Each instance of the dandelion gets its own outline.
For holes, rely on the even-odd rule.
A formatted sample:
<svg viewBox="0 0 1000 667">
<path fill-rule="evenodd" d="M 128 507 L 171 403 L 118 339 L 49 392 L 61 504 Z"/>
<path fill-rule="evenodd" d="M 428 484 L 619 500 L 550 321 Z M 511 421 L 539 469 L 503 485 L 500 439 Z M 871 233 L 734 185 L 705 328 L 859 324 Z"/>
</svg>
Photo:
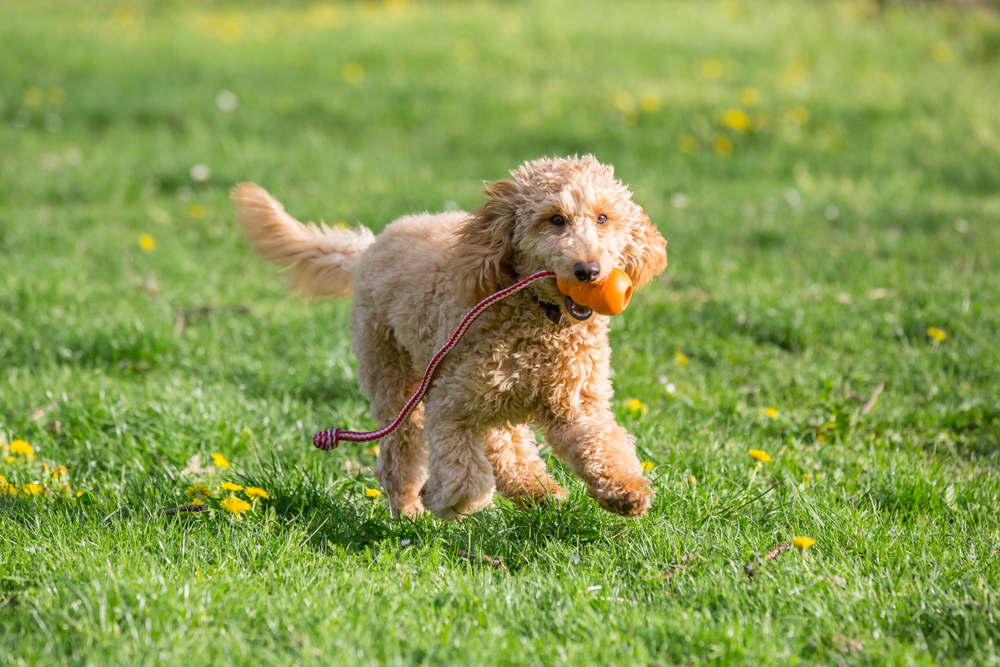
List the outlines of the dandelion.
<svg viewBox="0 0 1000 667">
<path fill-rule="evenodd" d="M 673 352 L 674 357 L 676 362 L 681 365 L 685 365 L 688 363 L 689 359 L 681 350 L 680 348 L 675 348 Z"/>
<path fill-rule="evenodd" d="M 365 496 L 372 499 L 379 498 L 381 494 L 380 490 L 375 488 L 366 488 L 364 491 Z"/>
<path fill-rule="evenodd" d="M 801 126 L 807 124 L 810 118 L 810 113 L 806 107 L 800 105 L 792 108 L 789 112 L 788 116 L 794 123 Z"/>
<path fill-rule="evenodd" d="M 767 408 L 763 411 L 765 415 L 773 420 L 777 420 L 779 416 L 779 412 L 773 408 Z"/>
<path fill-rule="evenodd" d="M 760 103 L 760 92 L 755 88 L 747 86 L 741 89 L 739 95 L 739 99 L 741 104 L 747 107 L 753 107 Z"/>
<path fill-rule="evenodd" d="M 700 144 L 697 139 L 689 135 L 682 135 L 678 141 L 678 149 L 682 152 L 688 155 L 694 155 L 700 150 Z"/>
<path fill-rule="evenodd" d="M 627 90 L 617 90 L 612 96 L 611 101 L 614 107 L 623 113 L 629 113 L 634 111 L 636 103 L 634 98 Z"/>
<path fill-rule="evenodd" d="M 211 491 L 207 485 L 201 483 L 197 483 L 190 486 L 186 489 L 185 494 L 191 501 L 201 501 L 206 500 L 212 496 Z"/>
<path fill-rule="evenodd" d="M 804 473 L 803 476 L 803 480 L 807 482 L 811 480 L 812 479 L 812 475 L 809 473 Z"/>
<path fill-rule="evenodd" d="M 220 506 L 225 510 L 237 516 L 250 509 L 252 509 L 250 503 L 235 497 L 228 497 L 220 502 Z"/>
<path fill-rule="evenodd" d="M 771 457 L 767 453 L 761 450 L 754 449 L 750 449 L 748 453 L 753 458 L 761 462 L 771 462 Z"/>
<path fill-rule="evenodd" d="M 943 41 L 938 41 L 933 44 L 931 51 L 932 58 L 937 62 L 943 64 L 950 62 L 952 59 L 951 49 L 947 43 Z"/>
<path fill-rule="evenodd" d="M 143 233 L 139 238 L 138 243 L 141 250 L 147 253 L 151 252 L 155 249 L 156 243 L 156 239 L 151 235 L 147 233 Z"/>
<path fill-rule="evenodd" d="M 342 75 L 345 81 L 351 85 L 356 85 L 363 81 L 365 74 L 363 66 L 359 63 L 355 62 L 349 62 L 342 68 Z"/>
<path fill-rule="evenodd" d="M 660 110 L 661 102 L 659 96 L 653 93 L 646 93 L 641 95 L 639 101 L 639 105 L 642 110 L 647 113 L 655 113 Z"/>
<path fill-rule="evenodd" d="M 633 398 L 626 401 L 624 407 L 634 416 L 644 414 L 648 411 L 648 407 L 645 403 L 635 398 Z"/>
<path fill-rule="evenodd" d="M 687 479 L 688 484 L 692 486 L 696 486 L 698 482 L 698 481 L 695 475 L 690 475 Z"/>
<path fill-rule="evenodd" d="M 793 63 L 786 68 L 782 74 L 782 80 L 785 85 L 789 87 L 794 87 L 805 81 L 808 76 L 808 71 L 804 64 L 798 63 Z"/>
<path fill-rule="evenodd" d="M 713 141 L 713 147 L 718 155 L 724 157 L 730 156 L 734 150 L 734 146 L 731 140 L 722 134 Z"/>
<path fill-rule="evenodd" d="M 43 492 L 43 488 L 39 483 L 31 482 L 33 483 L 25 484 L 22 488 L 22 492 L 26 495 L 33 495 L 38 494 Z"/>
<path fill-rule="evenodd" d="M 256 499 L 257 498 L 268 499 L 270 498 L 269 493 L 265 490 L 261 488 L 257 487 L 245 487 L 244 492 L 248 497 Z"/>
<path fill-rule="evenodd" d="M 701 72 L 704 77 L 710 79 L 718 79 L 724 74 L 724 65 L 718 58 L 709 58 L 702 62 L 701 67 Z"/>
<path fill-rule="evenodd" d="M 210 167 L 204 164 L 194 164 L 189 171 L 189 177 L 196 182 L 206 182 L 211 176 L 211 171 Z"/>
<path fill-rule="evenodd" d="M 940 342 L 947 340 L 947 335 L 945 331 L 939 328 L 933 327 L 929 327 L 927 330 L 927 336 Z"/>
<path fill-rule="evenodd" d="M 641 466 L 644 471 L 648 472 L 653 470 L 655 466 L 653 462 L 649 461 L 642 461 Z"/>
<path fill-rule="evenodd" d="M 220 468 L 229 468 L 230 465 L 226 458 L 220 453 L 212 453 L 211 456 L 215 465 Z"/>
<path fill-rule="evenodd" d="M 31 86 L 24 92 L 23 101 L 26 106 L 36 106 L 42 103 L 42 92 L 37 86 Z"/>
<path fill-rule="evenodd" d="M 243 488 L 241 485 L 229 482 L 222 482 L 220 486 L 224 490 L 232 492 L 243 490 L 244 486 Z"/>
<path fill-rule="evenodd" d="M 477 49 L 474 43 L 470 39 L 464 38 L 457 41 L 454 50 L 456 58 L 460 61 L 470 61 L 475 57 Z"/>
<path fill-rule="evenodd" d="M 367 449 L 366 452 L 371 455 L 376 457 L 380 454 L 380 449 L 378 445 L 373 445 L 373 446 Z"/>
<path fill-rule="evenodd" d="M 227 90 L 220 90 L 217 94 L 215 100 L 217 107 L 221 110 L 230 113 L 234 112 L 239 107 L 239 100 L 237 95 L 231 91 Z"/>
<path fill-rule="evenodd" d="M 4 495 L 17 496 L 19 493 L 18 489 L 13 485 L 8 483 L 4 477 L 0 475 L 0 495 Z"/>
<path fill-rule="evenodd" d="M 720 0 L 718 7 L 721 16 L 728 21 L 734 21 L 738 18 L 740 11 L 740 5 L 738 0 Z"/>
<path fill-rule="evenodd" d="M 740 109 L 731 109 L 726 111 L 723 117 L 724 123 L 731 128 L 739 132 L 746 132 L 750 127 L 750 122 L 748 117 L 745 112 Z"/>
<path fill-rule="evenodd" d="M 10 443 L 10 450 L 13 455 L 21 455 L 26 457 L 33 458 L 33 449 L 27 441 L 19 440 L 15 440 Z"/>
<path fill-rule="evenodd" d="M 801 550 L 804 550 L 809 548 L 815 544 L 817 540 L 807 537 L 801 536 L 797 536 L 792 539 L 794 545 Z"/>
</svg>

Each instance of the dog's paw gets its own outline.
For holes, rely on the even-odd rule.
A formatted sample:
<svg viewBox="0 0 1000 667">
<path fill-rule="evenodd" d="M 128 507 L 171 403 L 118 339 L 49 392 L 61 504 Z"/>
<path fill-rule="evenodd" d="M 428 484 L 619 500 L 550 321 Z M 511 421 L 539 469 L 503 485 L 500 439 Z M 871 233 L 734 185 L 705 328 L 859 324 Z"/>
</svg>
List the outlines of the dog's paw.
<svg viewBox="0 0 1000 667">
<path fill-rule="evenodd" d="M 502 490 L 503 495 L 520 507 L 525 508 L 547 505 L 567 499 L 567 493 L 553 480 L 547 477 L 531 480 L 530 485 L 519 486 L 515 488 Z"/>
<path fill-rule="evenodd" d="M 420 491 L 420 497 L 426 509 L 439 518 L 449 521 L 459 520 L 486 507 L 492 500 L 494 489 L 492 482 L 488 485 L 471 483 L 467 481 L 463 484 L 452 483 L 447 485 L 436 484 L 431 477 Z"/>
<path fill-rule="evenodd" d="M 590 494 L 603 509 L 627 517 L 635 517 L 642 516 L 650 508 L 654 493 L 650 490 L 648 480 L 642 477 L 637 477 L 626 480 L 601 480 L 591 488 Z"/>
</svg>

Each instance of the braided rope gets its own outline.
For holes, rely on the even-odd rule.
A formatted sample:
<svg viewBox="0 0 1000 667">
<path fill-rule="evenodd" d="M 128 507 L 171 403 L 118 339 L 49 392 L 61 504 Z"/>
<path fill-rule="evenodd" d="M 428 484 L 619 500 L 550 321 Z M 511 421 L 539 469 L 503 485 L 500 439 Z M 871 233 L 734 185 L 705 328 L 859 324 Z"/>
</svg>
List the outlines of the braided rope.
<svg viewBox="0 0 1000 667">
<path fill-rule="evenodd" d="M 336 448 L 340 441 L 363 442 L 381 439 L 400 427 L 426 394 L 445 356 L 456 346 L 475 320 L 488 308 L 520 291 L 529 285 L 541 279 L 555 275 L 552 271 L 542 270 L 488 297 L 475 306 L 463 319 L 447 341 L 436 351 L 429 364 L 419 387 L 406 403 L 400 413 L 392 422 L 381 428 L 366 432 L 350 431 L 333 428 L 316 433 L 313 437 L 313 446 L 326 451 Z"/>
</svg>

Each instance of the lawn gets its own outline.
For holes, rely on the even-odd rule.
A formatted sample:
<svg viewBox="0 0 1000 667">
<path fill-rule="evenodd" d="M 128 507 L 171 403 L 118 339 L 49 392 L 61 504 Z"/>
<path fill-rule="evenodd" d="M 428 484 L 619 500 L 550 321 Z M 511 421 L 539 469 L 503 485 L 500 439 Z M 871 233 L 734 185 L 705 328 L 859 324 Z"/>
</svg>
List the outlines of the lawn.
<svg viewBox="0 0 1000 667">
<path fill-rule="evenodd" d="M 993 664 L 1000 660 L 1000 16 L 987 9 L 848 1 L 734 0 L 313 3 L 0 1 L 0 444 L 0 665 L 404 665 Z M 311 433 L 326 427 L 373 427 L 357 385 L 346 327 L 350 304 L 291 297 L 281 276 L 246 250 L 227 197 L 235 182 L 264 185 L 299 218 L 381 227 L 405 212 L 477 207 L 483 186 L 529 158 L 578 153 L 612 163 L 669 242 L 670 266 L 613 324 L 616 413 L 637 441 L 659 495 L 645 518 L 625 520 L 601 511 L 546 447 L 541 451 L 571 496 L 558 507 L 521 511 L 502 499 L 463 522 L 393 520 L 373 478 L 374 451 L 348 443 L 327 455 L 310 446 Z M 222 509 L 222 481 L 268 493 L 241 516 Z M 212 511 L 164 516 L 197 483 L 213 491 Z M 816 540 L 808 549 L 789 545 L 796 536 Z"/>
</svg>

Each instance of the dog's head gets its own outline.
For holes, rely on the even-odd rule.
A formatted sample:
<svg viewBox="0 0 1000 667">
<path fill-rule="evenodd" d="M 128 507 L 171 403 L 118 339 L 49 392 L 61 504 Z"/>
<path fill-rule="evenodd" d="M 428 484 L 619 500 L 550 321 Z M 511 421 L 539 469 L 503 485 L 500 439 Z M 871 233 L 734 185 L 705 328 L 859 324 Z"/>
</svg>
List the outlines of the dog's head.
<svg viewBox="0 0 1000 667">
<path fill-rule="evenodd" d="M 457 236 L 456 251 L 460 279 L 473 301 L 477 301 L 537 271 L 550 269 L 567 284 L 602 283 L 616 266 L 629 275 L 635 288 L 639 288 L 664 269 L 667 263 L 666 242 L 640 207 L 631 200 L 631 193 L 623 183 L 614 177 L 613 167 L 599 163 L 592 155 L 581 158 L 543 159 L 527 163 L 511 173 L 514 178 L 497 182 L 486 188 L 488 200 L 472 214 Z M 547 289 L 557 295 L 554 282 Z"/>
</svg>

